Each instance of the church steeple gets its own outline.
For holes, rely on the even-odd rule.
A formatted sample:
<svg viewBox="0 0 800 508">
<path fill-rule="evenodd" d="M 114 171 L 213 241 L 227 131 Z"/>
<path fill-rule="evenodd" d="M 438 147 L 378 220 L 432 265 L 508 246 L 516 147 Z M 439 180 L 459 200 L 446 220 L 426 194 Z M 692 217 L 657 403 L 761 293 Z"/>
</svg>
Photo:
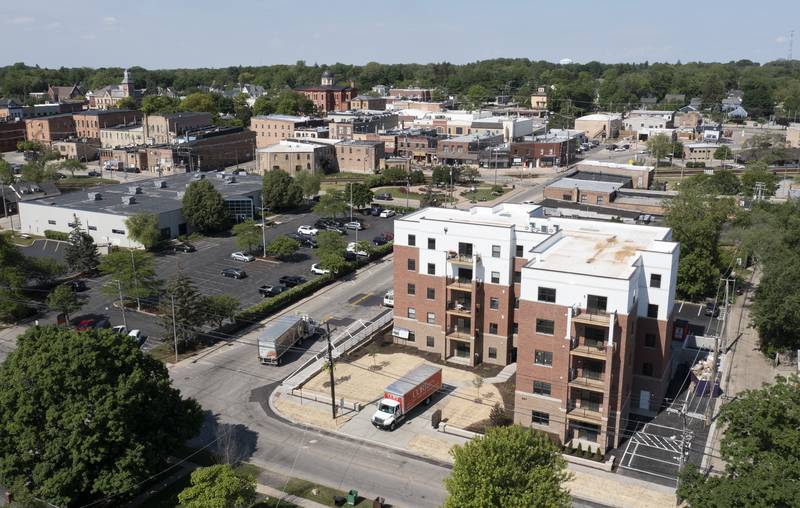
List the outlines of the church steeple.
<svg viewBox="0 0 800 508">
<path fill-rule="evenodd" d="M 127 67 L 124 71 L 123 79 L 121 85 L 121 89 L 125 92 L 125 96 L 130 97 L 134 96 L 134 83 L 128 72 Z"/>
</svg>

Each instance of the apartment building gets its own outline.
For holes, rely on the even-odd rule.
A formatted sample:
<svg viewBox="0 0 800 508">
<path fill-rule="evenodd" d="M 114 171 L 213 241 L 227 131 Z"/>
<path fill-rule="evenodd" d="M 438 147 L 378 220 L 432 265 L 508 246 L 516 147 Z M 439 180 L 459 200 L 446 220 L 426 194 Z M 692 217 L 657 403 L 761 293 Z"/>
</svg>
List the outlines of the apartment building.
<svg viewBox="0 0 800 508">
<path fill-rule="evenodd" d="M 137 124 L 141 121 L 141 112 L 122 109 L 110 109 L 100 110 L 97 109 L 78 112 L 73 114 L 77 136 L 82 138 L 95 139 L 101 139 L 100 129 Z"/>
<path fill-rule="evenodd" d="M 99 135 L 101 146 L 104 148 L 145 144 L 144 125 L 132 125 L 128 126 L 125 125 L 99 129 L 100 137 Z"/>
<path fill-rule="evenodd" d="M 323 127 L 328 123 L 323 119 L 306 116 L 282 115 L 260 115 L 251 118 L 251 122 L 250 129 L 256 133 L 256 144 L 257 148 L 265 148 L 279 143 L 284 140 L 296 137 L 296 133 L 301 130 Z M 324 137 L 332 137 L 326 133 Z"/>
<path fill-rule="evenodd" d="M 378 172 L 380 169 L 380 162 L 384 155 L 384 141 L 349 140 L 334 144 L 335 148 L 339 171 L 353 172 L 371 174 Z"/>
<path fill-rule="evenodd" d="M 281 141 L 277 144 L 264 148 L 256 149 L 257 171 L 262 174 L 273 169 L 280 169 L 293 176 L 300 171 L 308 171 L 314 174 L 323 174 L 335 171 L 336 167 L 336 151 L 335 144 L 319 142 L 311 139 L 290 139 Z"/>
<path fill-rule="evenodd" d="M 680 246 L 671 240 L 671 230 L 667 228 L 543 216 L 542 209 L 535 205 L 503 204 L 466 210 L 426 208 L 395 221 L 394 312 L 394 341 L 439 354 L 446 361 L 464 364 L 517 362 L 515 422 L 547 432 L 565 443 L 604 450 L 619 444 L 630 412 L 652 414 L 659 408 L 671 375 L 670 337 Z"/>
<path fill-rule="evenodd" d="M 361 95 L 354 97 L 351 101 L 350 106 L 352 110 L 385 110 L 387 102 L 386 98 L 366 95 Z"/>
<path fill-rule="evenodd" d="M 478 164 L 480 150 L 503 143 L 503 134 L 471 134 L 451 138 L 438 141 L 436 156 L 439 162 L 446 164 Z"/>
<path fill-rule="evenodd" d="M 209 127 L 213 125 L 213 118 L 210 113 L 202 112 L 182 112 L 172 114 L 150 115 L 146 117 L 143 123 L 144 127 L 144 134 L 145 142 L 149 144 L 171 144 L 175 142 L 177 138 L 184 135 L 190 131 L 205 127 Z"/>
<path fill-rule="evenodd" d="M 76 133 L 74 119 L 71 113 L 60 114 L 36 118 L 30 118 L 25 120 L 26 134 L 26 139 L 30 141 L 36 141 L 48 145 L 53 141 L 75 136 Z"/>
<path fill-rule="evenodd" d="M 354 139 L 354 134 L 376 133 L 396 128 L 398 124 L 398 116 L 395 112 L 379 111 L 348 111 L 344 112 L 332 112 L 328 114 L 328 119 L 332 120 L 328 125 L 331 138 L 347 140 Z"/>
<path fill-rule="evenodd" d="M 14 151 L 16 148 L 17 142 L 25 140 L 26 136 L 26 124 L 22 121 L 17 121 L 12 118 L 7 118 L 5 119 L 0 117 L 0 152 Z"/>
<path fill-rule="evenodd" d="M 712 143 L 686 143 L 684 146 L 684 162 L 702 162 L 710 165 L 714 159 L 714 154 L 721 145 Z"/>
</svg>

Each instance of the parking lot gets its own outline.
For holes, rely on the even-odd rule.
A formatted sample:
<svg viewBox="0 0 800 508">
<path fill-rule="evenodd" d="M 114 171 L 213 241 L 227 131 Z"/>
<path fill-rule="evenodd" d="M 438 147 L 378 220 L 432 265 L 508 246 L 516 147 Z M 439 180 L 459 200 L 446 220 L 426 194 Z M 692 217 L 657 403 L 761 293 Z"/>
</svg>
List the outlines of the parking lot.
<svg viewBox="0 0 800 508">
<path fill-rule="evenodd" d="M 283 275 L 300 275 L 310 280 L 315 276 L 310 270 L 312 264 L 318 261 L 314 249 L 302 247 L 292 259 L 285 261 L 257 259 L 251 262 L 232 261 L 230 254 L 239 250 L 234 236 L 207 237 L 191 242 L 197 251 L 189 253 L 177 253 L 166 251 L 156 253 L 155 271 L 158 278 L 166 282 L 181 270 L 190 277 L 203 295 L 229 294 L 239 299 L 243 308 L 263 300 L 257 289 L 264 284 L 275 285 Z M 76 321 L 88 318 L 108 317 L 113 325 L 123 324 L 122 312 L 115 307 L 113 298 L 101 293 L 100 288 L 110 280 L 104 276 L 86 281 L 89 289 L 82 293 L 86 298 L 86 303 L 79 313 L 71 317 Z M 355 213 L 353 217 L 364 224 L 365 229 L 361 231 L 348 230 L 342 237 L 345 242 L 360 240 L 371 240 L 379 234 L 393 231 L 393 218 L 383 218 Z M 319 218 L 315 213 L 283 214 L 275 218 L 275 225 L 266 230 L 267 243 L 279 235 L 295 233 L 300 225 L 313 225 Z M 127 311 L 124 319 L 129 329 L 140 329 L 150 338 L 145 345 L 145 349 L 155 346 L 163 331 L 157 316 Z M 33 257 L 50 257 L 62 262 L 65 243 L 51 240 L 36 240 L 32 246 L 21 248 L 24 254 Z M 240 280 L 221 276 L 222 269 L 231 267 L 242 268 L 248 276 Z M 50 313 L 43 321 L 55 321 L 55 313 Z"/>
</svg>

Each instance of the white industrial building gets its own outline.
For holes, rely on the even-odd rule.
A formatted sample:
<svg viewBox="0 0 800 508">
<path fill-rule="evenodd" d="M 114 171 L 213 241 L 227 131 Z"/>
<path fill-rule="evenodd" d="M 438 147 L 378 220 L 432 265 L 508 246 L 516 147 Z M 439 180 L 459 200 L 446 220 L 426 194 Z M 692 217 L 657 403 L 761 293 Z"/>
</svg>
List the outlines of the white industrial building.
<svg viewBox="0 0 800 508">
<path fill-rule="evenodd" d="M 255 211 L 261 206 L 262 178 L 254 176 L 217 173 L 187 173 L 165 178 L 97 187 L 84 192 L 73 192 L 20 203 L 19 212 L 21 225 L 20 232 L 43 236 L 47 230 L 70 233 L 76 218 L 98 245 L 110 245 L 134 248 L 144 248 L 141 244 L 128 237 L 125 219 L 139 213 L 154 213 L 159 217 L 158 225 L 163 238 L 174 238 L 191 232 L 182 214 L 182 200 L 185 190 L 191 182 L 204 178 L 211 182 L 224 198 L 230 212 L 232 221 L 238 222 L 255 217 Z"/>
</svg>

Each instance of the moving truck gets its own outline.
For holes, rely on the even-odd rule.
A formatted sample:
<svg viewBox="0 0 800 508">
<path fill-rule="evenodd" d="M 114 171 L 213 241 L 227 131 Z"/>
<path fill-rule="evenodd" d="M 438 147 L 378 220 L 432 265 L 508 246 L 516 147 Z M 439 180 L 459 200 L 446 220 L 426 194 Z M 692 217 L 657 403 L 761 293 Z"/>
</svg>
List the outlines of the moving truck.
<svg viewBox="0 0 800 508">
<path fill-rule="evenodd" d="M 442 388 L 442 371 L 440 367 L 425 364 L 414 368 L 385 389 L 383 399 L 378 403 L 378 407 L 371 420 L 373 425 L 381 429 L 394 430 L 399 423 L 404 419 L 411 410 L 422 402 L 429 403 L 432 395 Z"/>
<path fill-rule="evenodd" d="M 306 315 L 284 315 L 270 322 L 258 337 L 258 349 L 259 359 L 262 364 L 279 365 L 281 357 L 298 342 L 317 333 L 319 326 Z"/>
</svg>

